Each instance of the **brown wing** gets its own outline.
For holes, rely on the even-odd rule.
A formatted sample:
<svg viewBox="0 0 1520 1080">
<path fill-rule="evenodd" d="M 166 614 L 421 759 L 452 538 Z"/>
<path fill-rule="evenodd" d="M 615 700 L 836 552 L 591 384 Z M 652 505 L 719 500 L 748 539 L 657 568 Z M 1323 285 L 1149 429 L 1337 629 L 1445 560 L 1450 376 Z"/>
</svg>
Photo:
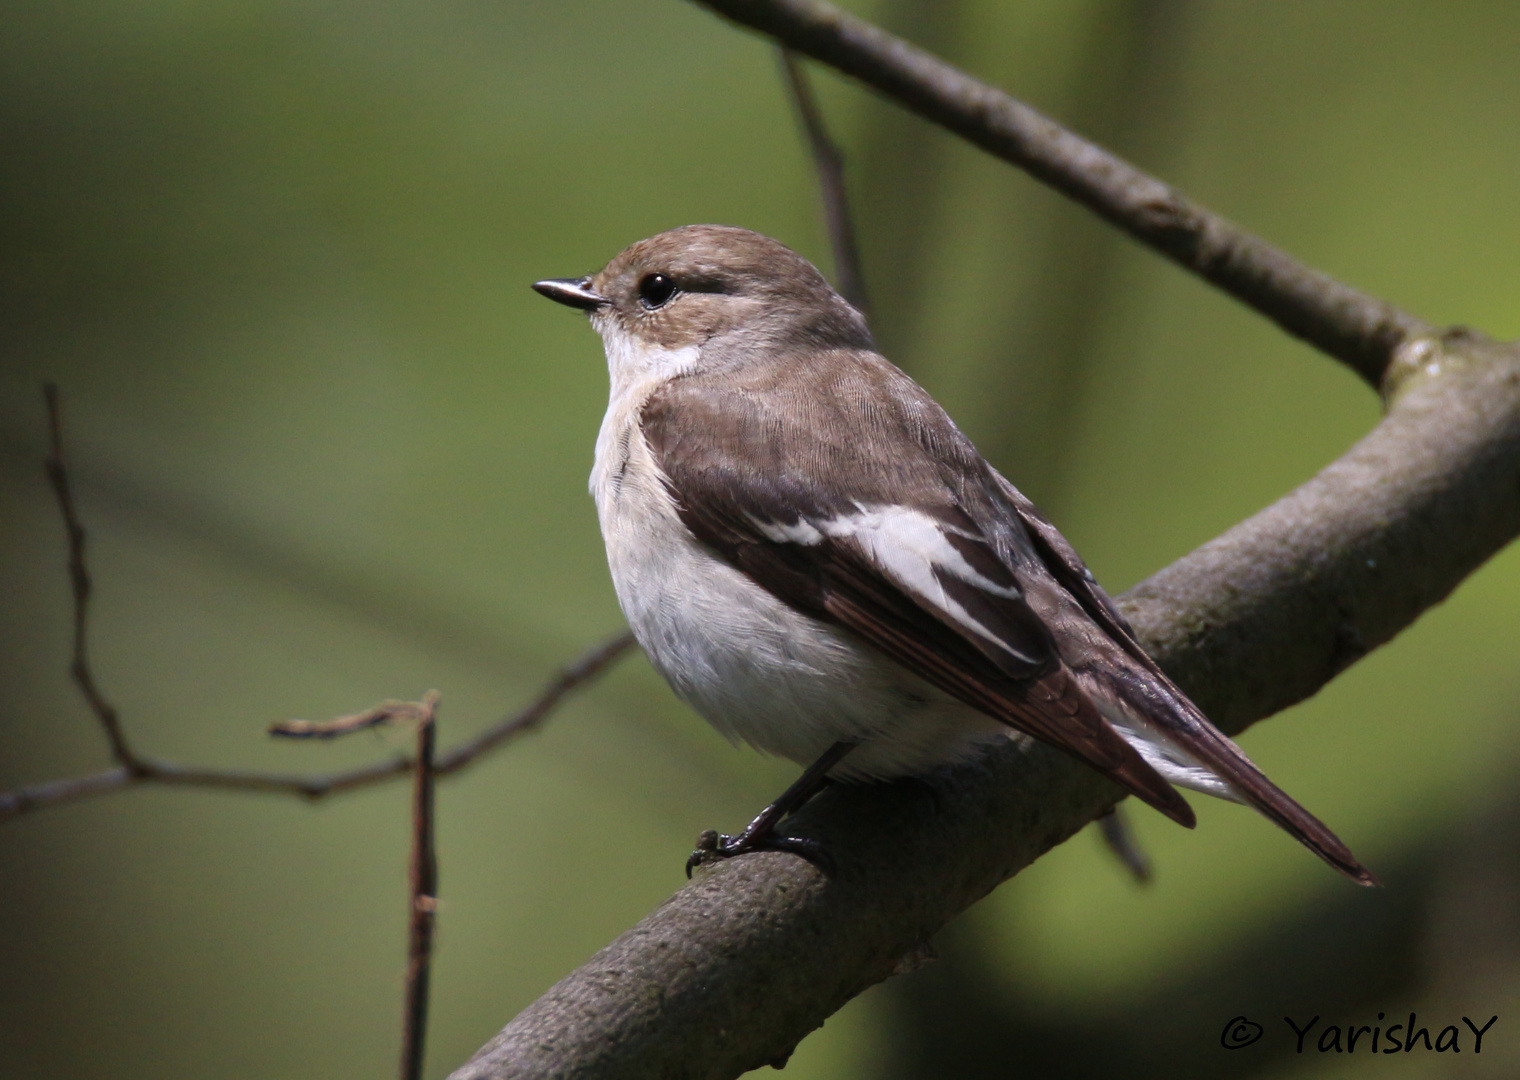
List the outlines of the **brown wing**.
<svg viewBox="0 0 1520 1080">
<path fill-rule="evenodd" d="M 1219 731 L 1141 647 L 1132 628 L 1068 542 L 1045 516 L 1005 478 L 994 473 L 1001 491 L 1024 524 L 1046 569 L 1116 647 L 1095 666 L 1091 678 L 1102 682 L 1122 704 L 1141 715 L 1229 785 L 1242 800 L 1289 833 L 1331 865 L 1362 885 L 1377 884 L 1375 876 L 1359 863 L 1347 846 L 1325 825 L 1268 779 L 1232 740 Z"/>
<path fill-rule="evenodd" d="M 1102 716 L 1062 663 L 1048 629 L 1024 601 L 1012 573 L 966 513 L 919 437 L 890 428 L 892 398 L 871 401 L 877 413 L 844 429 L 877 434 L 875 445 L 845 449 L 856 456 L 848 468 L 829 468 L 832 445 L 796 441 L 833 428 L 805 423 L 776 424 L 759 403 L 774 395 L 745 395 L 732 387 L 682 379 L 653 396 L 641 415 L 643 432 L 687 527 L 726 560 L 784 601 L 811 616 L 845 627 L 937 688 L 1006 724 L 1078 757 L 1178 822 L 1191 828 L 1195 816 L 1185 801 Z M 924 563 L 933 579 L 927 588 L 909 588 L 881 548 L 896 542 L 888 530 L 868 540 L 850 524 L 864 520 L 888 498 L 906 499 L 916 521 L 930 521 L 946 557 L 942 564 Z M 860 401 L 866 395 L 836 392 L 813 401 Z M 942 441 L 962 438 L 947 421 Z M 700 442 L 681 436 L 695 427 L 705 432 Z"/>
</svg>

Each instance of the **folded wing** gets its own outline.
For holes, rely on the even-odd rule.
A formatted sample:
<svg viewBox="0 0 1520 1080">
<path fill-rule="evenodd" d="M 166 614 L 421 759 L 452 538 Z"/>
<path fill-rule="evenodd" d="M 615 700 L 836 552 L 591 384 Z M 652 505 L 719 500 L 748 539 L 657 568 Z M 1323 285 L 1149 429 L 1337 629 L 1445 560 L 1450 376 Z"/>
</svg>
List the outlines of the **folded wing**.
<svg viewBox="0 0 1520 1080">
<path fill-rule="evenodd" d="M 870 418 L 825 416 L 811 422 L 775 423 L 776 391 L 750 395 L 740 383 L 676 379 L 650 399 L 641 416 L 642 431 L 687 527 L 725 559 L 785 602 L 807 614 L 849 629 L 925 681 L 994 718 L 1078 757 L 1178 822 L 1191 827 L 1195 817 L 1184 799 L 1103 716 L 1062 662 L 1049 630 L 1026 602 L 1014 575 L 941 474 L 941 460 L 926 451 L 926 439 L 957 449 L 964 440 L 946 418 L 943 431 L 913 433 L 913 417 L 892 416 L 896 398 L 832 387 L 795 403 L 800 408 L 876 407 Z M 829 432 L 873 433 L 874 443 L 834 441 Z M 698 442 L 682 435 L 696 427 L 708 436 Z"/>
<path fill-rule="evenodd" d="M 688 528 L 732 564 L 798 610 L 848 628 L 924 680 L 991 716 L 1082 759 L 1170 817 L 1191 827 L 1193 812 L 1164 776 L 1248 803 L 1353 880 L 1369 885 L 1375 880 L 1330 830 L 1269 781 L 1198 709 L 1141 648 L 1123 616 L 1055 526 L 988 464 L 919 386 L 874 353 L 841 351 L 820 362 L 750 354 L 715 377 L 677 378 L 650 397 L 641 415 L 642 431 Z"/>
<path fill-rule="evenodd" d="M 1083 681 L 1102 683 L 1101 693 L 1148 725 L 1177 756 L 1208 771 L 1228 788 L 1227 794 L 1253 807 L 1341 872 L 1361 884 L 1376 884 L 1376 879 L 1329 828 L 1269 780 L 1226 735 L 1219 731 L 1140 646 L 1129 624 L 1065 538 L 1009 481 L 993 472 L 1001 494 L 1025 526 L 1041 559 L 1041 566 L 1104 632 L 1091 672 L 1081 671 Z"/>
</svg>

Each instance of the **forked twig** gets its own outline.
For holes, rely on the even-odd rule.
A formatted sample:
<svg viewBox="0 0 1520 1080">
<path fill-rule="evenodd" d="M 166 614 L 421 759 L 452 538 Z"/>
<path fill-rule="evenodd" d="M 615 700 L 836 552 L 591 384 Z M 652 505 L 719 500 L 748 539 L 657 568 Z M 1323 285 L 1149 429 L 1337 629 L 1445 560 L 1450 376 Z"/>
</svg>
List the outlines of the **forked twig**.
<svg viewBox="0 0 1520 1080">
<path fill-rule="evenodd" d="M 408 702 L 393 700 L 384 701 L 362 712 L 340 716 L 327 721 L 318 722 L 298 719 L 280 721 L 270 725 L 269 733 L 276 736 L 301 739 L 330 739 L 393 722 L 408 721 L 418 723 L 431 722 L 433 704 L 426 698 L 420 702 Z"/>
<path fill-rule="evenodd" d="M 440 696 L 435 689 L 416 702 L 389 701 L 364 712 L 341 716 L 325 722 L 289 721 L 271 726 L 271 734 L 302 738 L 336 738 L 384 724 L 415 724 L 417 745 L 413 760 L 412 839 L 408 877 L 408 944 L 399 1075 L 401 1080 L 421 1080 L 424 1059 L 432 948 L 437 907 L 438 865 L 435 842 L 435 776 L 436 719 Z"/>
<path fill-rule="evenodd" d="M 240 791 L 293 794 L 312 800 L 404 776 L 415 769 L 416 757 L 401 755 L 349 770 L 326 774 L 302 775 L 185 766 L 140 755 L 127 742 L 117 711 L 105 698 L 94 677 L 87 650 L 89 605 L 92 583 L 85 558 L 86 534 L 78 515 L 63 455 L 61 408 L 57 387 L 49 382 L 44 389 L 50 429 L 50 450 L 45 465 L 67 531 L 73 603 L 73 653 L 70 672 L 106 735 L 116 766 L 86 776 L 48 781 L 0 794 L 0 821 L 40 809 L 148 783 Z M 493 749 L 539 726 L 567 694 L 594 681 L 631 648 L 633 637 L 625 630 L 594 646 L 559 671 L 527 706 L 497 721 L 475 737 L 439 756 L 434 771 L 439 776 L 453 776 Z M 382 722 L 395 708 L 418 704 L 389 702 L 339 720 L 356 729 Z M 338 732 L 319 730 L 333 726 L 287 720 L 279 734 L 296 737 L 325 737 Z"/>
<path fill-rule="evenodd" d="M 341 772 L 311 775 L 270 773 L 185 766 L 145 757 L 134 757 L 132 767 L 120 766 L 84 776 L 40 783 L 0 794 L 0 821 L 44 808 L 145 783 L 241 791 L 289 794 L 315 800 L 401 777 L 414 770 L 415 757 L 401 755 Z M 493 724 L 477 736 L 439 755 L 435 772 L 444 778 L 458 773 L 491 750 L 539 726 L 567 694 L 594 681 L 631 648 L 634 640 L 626 630 L 591 648 L 560 670 L 529 704 Z"/>
<path fill-rule="evenodd" d="M 146 782 L 294 794 L 314 799 L 410 773 L 414 777 L 412 807 L 413 837 L 409 871 L 409 926 L 400 1080 L 420 1080 L 423 1065 L 438 882 L 434 803 L 436 777 L 457 773 L 489 751 L 538 726 L 569 692 L 592 681 L 630 648 L 633 638 L 626 631 L 596 646 L 560 671 L 529 705 L 437 759 L 436 718 L 439 694 L 432 690 L 419 702 L 385 701 L 369 709 L 320 722 L 293 719 L 270 725 L 271 734 L 290 738 L 329 739 L 389 723 L 414 723 L 417 730 L 416 753 L 329 775 L 305 776 L 186 767 L 138 756 L 127 741 L 116 709 L 106 699 L 94 677 L 88 653 L 89 600 L 93 586 L 86 560 L 86 534 L 77 512 L 64 459 L 60 397 L 56 385 L 49 382 L 44 388 L 50 435 L 46 468 L 67 532 L 73 607 L 72 675 L 106 735 L 116 767 L 88 776 L 50 782 L 0 794 L 0 820 L 37 809 Z"/>
</svg>

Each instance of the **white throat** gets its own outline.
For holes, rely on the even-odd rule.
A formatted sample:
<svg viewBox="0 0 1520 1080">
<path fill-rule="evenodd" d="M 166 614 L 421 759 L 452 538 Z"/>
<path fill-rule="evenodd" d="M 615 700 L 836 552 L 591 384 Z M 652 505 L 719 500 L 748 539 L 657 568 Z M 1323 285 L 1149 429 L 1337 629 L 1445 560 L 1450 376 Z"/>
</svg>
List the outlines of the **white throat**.
<svg viewBox="0 0 1520 1080">
<path fill-rule="evenodd" d="M 690 370 L 698 360 L 700 350 L 695 344 L 673 349 L 666 348 L 627 332 L 612 314 L 598 312 L 592 315 L 592 324 L 602 338 L 607 359 L 611 389 L 610 397 L 613 403 L 637 388 L 646 387 L 640 397 L 646 396 L 653 385 Z"/>
<path fill-rule="evenodd" d="M 638 471 L 653 470 L 653 464 L 642 450 L 642 439 L 637 430 L 640 412 L 651 393 L 670 379 L 691 369 L 699 360 L 700 350 L 695 344 L 676 349 L 666 349 L 627 333 L 609 316 L 595 315 L 592 322 L 603 338 L 608 363 L 610 383 L 609 404 L 598 435 L 590 486 L 602 515 L 605 529 L 609 502 L 621 486 L 623 474 L 631 465 Z M 631 453 L 639 460 L 629 462 Z"/>
</svg>

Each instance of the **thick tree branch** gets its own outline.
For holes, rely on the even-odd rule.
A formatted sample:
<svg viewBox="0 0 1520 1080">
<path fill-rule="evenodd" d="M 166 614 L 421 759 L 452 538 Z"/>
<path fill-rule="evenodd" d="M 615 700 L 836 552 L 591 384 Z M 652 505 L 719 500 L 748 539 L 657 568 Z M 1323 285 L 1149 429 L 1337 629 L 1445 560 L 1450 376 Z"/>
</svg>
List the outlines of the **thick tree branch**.
<svg viewBox="0 0 1520 1080">
<path fill-rule="evenodd" d="M 928 938 L 947 920 L 1112 805 L 1119 791 L 1088 769 L 1042 746 L 1025 753 L 1009 744 L 977 764 L 933 777 L 933 796 L 914 784 L 832 788 L 796 817 L 789 831 L 825 842 L 838 864 L 830 879 L 799 858 L 770 852 L 715 865 L 527 1008 L 453 1077 L 458 1080 L 541 1077 L 726 1078 L 785 1058 L 800 1039 L 861 990 L 920 961 Z M 1520 531 L 1520 349 L 1464 334 L 1413 341 L 1397 356 L 1389 415 L 1368 436 L 1302 488 L 1133 589 L 1123 602 L 1144 643 L 1188 692 L 1231 733 L 1308 695 L 1367 650 L 1388 640 Z"/>
<path fill-rule="evenodd" d="M 1382 301 L 1336 281 L 1226 221 L 1108 151 L 1072 133 L 1039 112 L 903 40 L 818 0 L 698 0 L 704 7 L 772 37 L 784 47 L 826 63 L 989 152 L 1025 170 L 1277 322 L 1281 327 L 1344 362 L 1376 389 L 1391 358 L 1403 341 L 1433 332 L 1430 326 Z"/>
</svg>

